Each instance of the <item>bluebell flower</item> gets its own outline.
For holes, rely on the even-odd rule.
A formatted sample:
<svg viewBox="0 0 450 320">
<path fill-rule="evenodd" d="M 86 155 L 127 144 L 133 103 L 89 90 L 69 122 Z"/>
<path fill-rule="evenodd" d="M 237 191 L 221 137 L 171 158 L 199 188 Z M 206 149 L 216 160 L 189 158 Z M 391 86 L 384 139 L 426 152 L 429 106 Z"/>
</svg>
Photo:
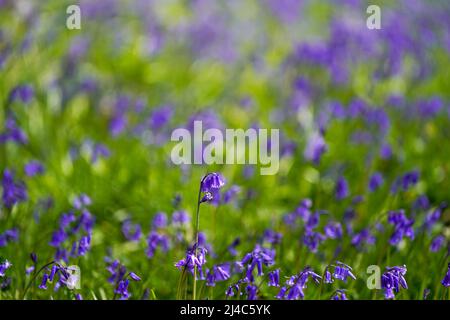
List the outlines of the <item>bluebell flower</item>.
<svg viewBox="0 0 450 320">
<path fill-rule="evenodd" d="M 13 265 L 7 260 L 3 260 L 0 264 L 0 277 L 4 277 L 5 275 L 6 270 L 7 270 Z"/>
<path fill-rule="evenodd" d="M 5 207 L 10 208 L 16 204 L 27 200 L 28 197 L 27 192 L 25 185 L 21 182 L 16 182 L 14 178 L 14 174 L 9 170 L 5 169 L 3 173 L 2 185 L 3 189 L 2 199 Z"/>
<path fill-rule="evenodd" d="M 403 238 L 405 236 L 410 238 L 411 240 L 414 239 L 414 231 L 412 227 L 414 223 L 414 219 L 408 219 L 405 214 L 403 209 L 402 210 L 394 211 L 389 212 L 388 217 L 388 222 L 394 225 L 395 229 L 390 239 L 390 243 L 393 245 L 397 245 Z"/>
<path fill-rule="evenodd" d="M 132 219 L 127 219 L 123 221 L 121 231 L 122 229 L 122 233 L 127 240 L 132 241 L 138 241 L 141 237 L 142 232 L 141 231 L 141 226 L 138 224 L 133 224 L 131 220 Z"/>
<path fill-rule="evenodd" d="M 441 282 L 443 286 L 448 287 L 450 287 L 450 264 L 449 262 L 447 272 L 445 276 L 444 277 L 444 278 Z"/>
<path fill-rule="evenodd" d="M 193 247 L 188 249 L 186 253 L 186 257 L 175 264 L 176 267 L 180 270 L 184 269 L 194 275 L 195 266 L 199 271 L 200 277 L 203 278 L 203 266 L 206 262 L 206 254 L 207 252 L 205 248 L 199 247 L 198 248 L 194 245 Z"/>
<path fill-rule="evenodd" d="M 91 236 L 90 234 L 86 236 L 84 236 L 82 237 L 79 242 L 78 247 L 78 256 L 83 256 L 89 251 L 91 243 Z"/>
<path fill-rule="evenodd" d="M 369 182 L 369 188 L 370 192 L 373 192 L 377 190 L 383 183 L 384 182 L 383 177 L 380 172 L 376 172 L 370 177 Z"/>
<path fill-rule="evenodd" d="M 18 241 L 19 236 L 19 232 L 17 228 L 15 228 L 7 230 L 1 234 L 0 235 L 0 247 L 4 247 L 10 243 L 10 242 L 14 242 Z"/>
<path fill-rule="evenodd" d="M 404 277 L 407 271 L 406 266 L 397 266 L 393 267 L 386 267 L 387 271 L 382 275 L 381 280 L 381 286 L 384 290 L 385 298 L 387 299 L 391 299 L 395 298 L 395 293 L 398 293 L 401 288 L 407 289 L 408 287 L 406 281 Z"/>
<path fill-rule="evenodd" d="M 6 119 L 5 127 L 5 131 L 4 132 L 0 134 L 0 144 L 6 143 L 6 142 L 10 141 L 17 144 L 27 144 L 28 142 L 28 138 L 24 131 L 18 126 L 15 120 L 11 117 L 10 117 Z"/>
<path fill-rule="evenodd" d="M 167 225 L 168 221 L 166 213 L 162 212 L 157 212 L 159 213 L 156 213 L 153 219 L 152 226 L 155 229 L 161 228 L 165 228 Z"/>
<path fill-rule="evenodd" d="M 249 285 L 246 286 L 247 298 L 249 300 L 257 300 L 257 287 L 254 285 L 249 284 Z"/>
<path fill-rule="evenodd" d="M 324 227 L 324 233 L 327 238 L 332 239 L 338 239 L 342 238 L 343 234 L 343 230 L 342 225 L 338 222 L 332 222 L 334 221 L 330 222 Z"/>
<path fill-rule="evenodd" d="M 356 247 L 360 248 L 365 245 L 371 245 L 375 244 L 376 239 L 374 235 L 372 234 L 368 228 L 366 228 L 357 233 L 352 237 L 351 244 Z"/>
<path fill-rule="evenodd" d="M 169 239 L 166 235 L 158 233 L 157 231 L 151 231 L 147 239 L 147 243 L 148 247 L 146 253 L 146 254 L 148 258 L 152 258 L 154 255 L 158 247 L 161 247 L 162 252 L 167 252 L 169 249 L 170 244 L 169 243 Z"/>
<path fill-rule="evenodd" d="M 320 243 L 327 239 L 326 238 L 323 234 L 313 231 L 307 229 L 304 234 L 303 237 L 303 242 L 308 248 L 311 252 L 317 252 Z"/>
<path fill-rule="evenodd" d="M 438 235 L 432 239 L 432 241 L 430 245 L 430 251 L 433 252 L 438 252 L 444 246 L 445 242 L 445 237 L 442 235 Z"/>
<path fill-rule="evenodd" d="M 303 299 L 305 295 L 304 294 L 304 290 L 306 287 L 308 280 L 311 279 L 316 283 L 320 282 L 321 277 L 313 271 L 310 267 L 306 267 L 303 271 L 298 274 L 291 277 L 286 281 L 286 286 L 282 287 L 277 297 L 279 299 L 286 299 L 290 300 Z"/>
<path fill-rule="evenodd" d="M 331 298 L 331 300 L 348 300 L 347 296 L 346 295 L 345 290 L 339 289 L 338 290 L 337 289 Z"/>
<path fill-rule="evenodd" d="M 179 211 L 175 211 L 172 216 L 172 224 L 176 226 L 182 226 L 188 224 L 190 220 L 190 216 L 186 213 L 186 211 L 181 210 Z"/>
<path fill-rule="evenodd" d="M 206 279 L 207 281 L 206 285 L 209 286 L 215 286 L 215 283 L 219 281 L 224 281 L 229 279 L 231 270 L 230 271 L 230 266 L 229 262 L 224 264 L 218 265 L 213 266 L 212 270 L 208 270 L 207 273 Z"/>
<path fill-rule="evenodd" d="M 38 161 L 34 160 L 27 163 L 24 168 L 25 174 L 30 177 L 31 177 L 44 173 L 44 166 Z"/>
<path fill-rule="evenodd" d="M 253 272 L 256 267 L 258 276 L 263 276 L 263 265 L 268 266 L 272 265 L 274 262 L 275 250 L 268 249 L 257 245 L 253 251 L 249 253 L 247 253 L 241 261 L 241 265 L 247 265 L 246 279 L 250 282 L 253 282 Z"/>
<path fill-rule="evenodd" d="M 350 193 L 348 184 L 345 178 L 341 176 L 342 177 L 339 177 L 336 183 L 335 192 L 335 196 L 337 200 L 341 200 L 344 199 L 349 196 Z"/>
<path fill-rule="evenodd" d="M 75 197 L 73 201 L 73 205 L 75 209 L 80 210 L 87 207 L 91 205 L 92 202 L 89 196 L 85 194 L 81 194 L 76 197 Z"/>
<path fill-rule="evenodd" d="M 268 282 L 268 286 L 273 286 L 278 287 L 280 286 L 279 281 L 280 283 L 280 269 L 277 269 L 268 273 L 268 277 L 269 281 Z"/>
<path fill-rule="evenodd" d="M 354 280 L 356 280 L 356 278 L 354 274 L 352 272 L 352 268 L 349 266 L 341 262 L 337 261 L 336 264 L 335 266 L 334 264 L 334 270 L 333 277 L 336 279 L 346 282 L 349 277 L 353 279 Z"/>
<path fill-rule="evenodd" d="M 23 85 L 19 85 L 13 88 L 10 93 L 9 96 L 9 102 L 20 101 L 26 104 L 30 103 L 34 96 L 34 89 L 31 85 L 25 84 Z"/>
</svg>

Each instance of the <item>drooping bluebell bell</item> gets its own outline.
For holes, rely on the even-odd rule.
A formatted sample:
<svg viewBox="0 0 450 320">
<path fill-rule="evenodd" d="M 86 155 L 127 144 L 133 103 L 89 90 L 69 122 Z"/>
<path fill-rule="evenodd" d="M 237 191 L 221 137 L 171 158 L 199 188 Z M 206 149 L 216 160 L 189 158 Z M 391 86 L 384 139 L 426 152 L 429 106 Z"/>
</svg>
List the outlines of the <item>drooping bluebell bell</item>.
<svg viewBox="0 0 450 320">
<path fill-rule="evenodd" d="M 256 266 L 258 276 L 263 276 L 263 265 L 268 266 L 272 265 L 274 262 L 275 250 L 269 249 L 256 245 L 254 250 L 251 252 L 246 254 L 241 261 L 241 265 L 247 265 L 246 278 L 249 282 L 253 282 L 253 272 Z"/>
<path fill-rule="evenodd" d="M 15 118 L 10 117 L 6 119 L 5 128 L 4 132 L 0 134 L 0 144 L 5 143 L 9 141 L 17 144 L 21 144 L 24 145 L 28 143 L 28 138 L 25 132 L 19 127 L 14 119 Z"/>
<path fill-rule="evenodd" d="M 25 174 L 30 177 L 31 177 L 44 173 L 44 167 L 41 162 L 37 161 L 38 160 L 34 160 L 27 163 L 24 168 Z"/>
<path fill-rule="evenodd" d="M 17 228 L 13 228 L 5 231 L 1 234 L 0 235 L 0 247 L 4 247 L 9 244 L 8 243 L 17 241 L 19 237 L 19 232 Z"/>
<path fill-rule="evenodd" d="M 341 280 L 345 282 L 347 281 L 347 278 L 351 278 L 354 280 L 356 280 L 356 278 L 354 274 L 352 272 L 352 268 L 349 266 L 341 262 L 337 261 L 335 266 L 334 267 L 333 277 L 336 279 Z"/>
<path fill-rule="evenodd" d="M 238 238 L 234 239 L 232 243 L 227 247 L 228 251 L 232 256 L 236 256 L 237 255 L 237 251 L 236 248 L 240 243 L 241 242 L 240 237 L 236 237 Z"/>
<path fill-rule="evenodd" d="M 352 245 L 358 248 L 361 248 L 365 245 L 371 245 L 375 244 L 376 239 L 374 235 L 371 232 L 369 228 L 365 228 L 360 231 L 360 232 L 353 235 L 351 242 Z"/>
<path fill-rule="evenodd" d="M 107 271 L 110 273 L 110 277 L 108 278 L 108 282 L 114 285 L 114 297 L 119 294 L 120 299 L 123 300 L 128 299 L 131 295 L 128 290 L 129 284 L 129 279 L 136 281 L 141 281 L 141 279 L 136 273 L 132 272 L 127 272 L 127 268 L 121 264 L 119 260 L 114 260 L 107 256 L 105 259 L 107 263 Z"/>
<path fill-rule="evenodd" d="M 338 290 L 337 289 L 331 298 L 331 300 L 348 300 L 347 296 L 345 292 L 345 290 L 339 289 Z"/>
<path fill-rule="evenodd" d="M 169 249 L 170 244 L 168 236 L 164 234 L 160 233 L 156 231 L 151 231 L 148 236 L 147 239 L 147 243 L 148 247 L 146 253 L 146 254 L 148 258 L 152 258 L 154 255 L 158 247 L 161 247 L 162 252 L 167 252 Z"/>
<path fill-rule="evenodd" d="M 10 93 L 8 99 L 10 103 L 17 101 L 21 101 L 21 102 L 26 104 L 30 103 L 34 96 L 34 90 L 33 86 L 26 84 L 22 84 L 13 88 Z"/>
<path fill-rule="evenodd" d="M 304 294 L 304 290 L 307 286 L 308 279 L 312 279 L 316 283 L 320 282 L 321 277 L 313 271 L 310 267 L 306 267 L 303 271 L 296 275 L 290 277 L 286 282 L 286 286 L 282 287 L 277 297 L 279 299 L 286 299 L 290 300 L 303 299 L 305 295 Z"/>
<path fill-rule="evenodd" d="M 441 235 L 437 235 L 437 236 L 433 238 L 431 243 L 430 246 L 430 251 L 433 252 L 437 252 L 440 250 L 441 250 L 445 243 L 445 236 Z"/>
<path fill-rule="evenodd" d="M 384 290 L 385 298 L 387 299 L 391 299 L 395 298 L 395 293 L 399 292 L 400 288 L 408 289 L 407 283 L 404 277 L 407 271 L 406 266 L 397 266 L 393 267 L 387 267 L 386 269 L 387 271 L 382 275 L 381 280 L 381 286 Z"/>
<path fill-rule="evenodd" d="M 250 284 L 246 286 L 247 298 L 247 300 L 257 300 L 257 290 L 258 288 L 254 285 Z"/>
<path fill-rule="evenodd" d="M 268 277 L 269 281 L 268 282 L 268 286 L 272 286 L 279 287 L 280 285 L 280 269 L 277 269 L 268 273 Z"/>
<path fill-rule="evenodd" d="M 168 220 L 166 213 L 162 212 L 159 212 L 155 214 L 155 215 L 152 222 L 152 227 L 155 229 L 161 228 L 165 228 L 167 226 Z"/>
<path fill-rule="evenodd" d="M 383 176 L 378 172 L 374 172 L 376 173 L 372 174 L 369 180 L 369 188 L 370 192 L 373 192 L 377 190 L 382 185 L 384 181 Z"/>
<path fill-rule="evenodd" d="M 202 178 L 200 187 L 200 191 L 204 194 L 200 201 L 201 203 L 206 202 L 210 202 L 214 200 L 218 201 L 220 198 L 219 191 L 225 184 L 225 180 L 223 176 L 219 173 L 212 172 L 208 174 Z"/>
<path fill-rule="evenodd" d="M 319 246 L 326 238 L 322 233 L 314 231 L 307 229 L 304 234 L 303 237 L 303 243 L 307 246 L 310 251 L 314 253 L 318 251 Z"/>
<path fill-rule="evenodd" d="M 16 204 L 26 201 L 28 197 L 26 188 L 23 182 L 15 181 L 14 173 L 6 168 L 3 173 L 2 185 L 3 189 L 2 199 L 5 207 L 10 208 Z"/>
<path fill-rule="evenodd" d="M 449 262 L 447 272 L 442 281 L 441 280 L 442 285 L 446 287 L 450 287 L 450 264 Z"/>
<path fill-rule="evenodd" d="M 337 200 L 341 200 L 344 199 L 349 196 L 350 193 L 348 183 L 346 179 L 342 176 L 341 176 L 337 179 L 335 189 L 335 196 Z"/>
<path fill-rule="evenodd" d="M 414 239 L 414 228 L 413 230 L 414 219 L 408 219 L 405 214 L 403 209 L 402 210 L 394 211 L 389 212 L 388 217 L 388 222 L 394 225 L 395 230 L 390 239 L 390 243 L 393 245 L 397 245 L 403 238 L 405 236 L 411 239 Z"/>
<path fill-rule="evenodd" d="M 231 271 L 231 267 L 229 263 L 224 263 L 226 264 L 214 265 L 212 269 L 207 271 L 207 275 L 206 278 L 207 282 L 206 285 L 209 286 L 215 286 L 216 282 L 228 280 L 230 277 Z"/>
<path fill-rule="evenodd" d="M 338 239 L 342 238 L 343 234 L 343 230 L 342 226 L 339 222 L 331 221 L 324 227 L 324 233 L 327 238 L 332 239 Z"/>
<path fill-rule="evenodd" d="M 8 270 L 12 265 L 9 261 L 5 259 L 6 260 L 3 260 L 0 264 L 0 277 L 4 277 L 5 275 L 6 270 Z"/>
<path fill-rule="evenodd" d="M 123 221 L 121 231 L 122 229 L 122 233 L 127 240 L 132 241 L 138 241 L 141 237 L 142 233 L 140 224 L 136 223 L 136 224 L 131 223 L 133 222 L 129 218 Z"/>
<path fill-rule="evenodd" d="M 190 216 L 185 212 L 187 211 L 180 210 L 179 211 L 175 211 L 172 215 L 172 224 L 176 226 L 182 226 L 188 224 L 190 220 Z"/>
<path fill-rule="evenodd" d="M 194 269 L 197 268 L 199 272 L 201 278 L 203 278 L 203 266 L 206 262 L 206 256 L 207 250 L 202 247 L 198 247 L 197 248 L 195 244 L 193 247 L 187 249 L 185 258 L 180 260 L 174 265 L 180 270 L 186 270 L 192 274 L 194 274 Z"/>
</svg>

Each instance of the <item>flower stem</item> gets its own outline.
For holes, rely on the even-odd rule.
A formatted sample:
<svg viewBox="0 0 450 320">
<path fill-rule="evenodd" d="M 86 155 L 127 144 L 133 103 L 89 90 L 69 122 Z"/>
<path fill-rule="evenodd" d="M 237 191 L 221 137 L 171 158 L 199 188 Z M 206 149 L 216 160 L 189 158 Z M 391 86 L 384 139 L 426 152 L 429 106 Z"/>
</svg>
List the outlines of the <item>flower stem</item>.
<svg viewBox="0 0 450 320">
<path fill-rule="evenodd" d="M 43 270 L 47 267 L 57 262 L 53 261 L 51 261 L 43 266 L 36 272 L 35 273 L 33 277 L 28 284 L 24 291 L 24 292 L 22 296 L 22 300 L 24 300 L 26 296 L 26 294 L 29 289 L 31 285 L 35 280 L 37 277 L 41 272 Z"/>
<path fill-rule="evenodd" d="M 197 207 L 196 214 L 196 219 L 195 236 L 195 240 L 194 247 L 195 245 L 194 254 L 196 258 L 197 256 L 197 252 L 199 237 L 199 215 L 200 211 L 201 191 L 201 187 L 203 180 L 203 178 L 200 184 L 198 195 Z M 196 292 L 197 272 L 197 267 L 198 266 L 194 265 L 194 273 L 193 294 L 193 300 L 196 300 Z"/>
</svg>

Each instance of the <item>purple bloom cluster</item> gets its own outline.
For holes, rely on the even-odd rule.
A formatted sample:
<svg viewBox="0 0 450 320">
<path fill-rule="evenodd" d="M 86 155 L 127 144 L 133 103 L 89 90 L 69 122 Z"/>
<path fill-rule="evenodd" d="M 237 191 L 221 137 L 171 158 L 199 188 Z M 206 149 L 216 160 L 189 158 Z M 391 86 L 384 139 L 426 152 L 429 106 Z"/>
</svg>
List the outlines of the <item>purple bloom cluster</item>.
<svg viewBox="0 0 450 320">
<path fill-rule="evenodd" d="M 136 273 L 132 272 L 127 272 L 127 268 L 121 264 L 119 260 L 113 260 L 108 257 L 106 258 L 107 266 L 106 270 L 110 273 L 110 277 L 108 278 L 108 282 L 114 285 L 114 299 L 118 295 L 121 300 L 125 300 L 131 297 L 131 293 L 128 292 L 130 280 L 135 281 L 141 281 L 141 279 Z"/>
<path fill-rule="evenodd" d="M 55 258 L 57 261 L 62 260 L 67 263 L 70 257 L 75 257 L 84 256 L 89 251 L 91 243 L 91 235 L 94 222 L 94 218 L 87 208 L 91 202 L 90 198 L 83 194 L 74 199 L 74 209 L 64 214 L 60 217 L 58 229 L 53 232 L 51 240 L 49 244 L 56 248 Z M 76 239 L 71 244 L 70 249 L 66 248 L 66 243 L 72 239 Z"/>
<path fill-rule="evenodd" d="M 6 168 L 3 173 L 2 186 L 3 190 L 2 199 L 3 203 L 6 208 L 10 208 L 16 204 L 27 200 L 28 197 L 26 188 L 23 182 L 15 181 L 14 173 Z"/>
<path fill-rule="evenodd" d="M 406 281 L 404 277 L 407 271 L 406 266 L 397 266 L 393 267 L 386 267 L 387 271 L 382 275 L 381 280 L 381 286 L 384 290 L 384 294 L 386 299 L 391 299 L 395 298 L 395 293 L 398 293 L 400 290 L 400 288 L 408 289 Z"/>
<path fill-rule="evenodd" d="M 352 268 L 349 266 L 341 262 L 337 261 L 335 265 L 330 265 L 326 268 L 325 272 L 324 281 L 326 283 L 330 283 L 334 282 L 334 279 L 340 280 L 346 282 L 347 282 L 348 277 L 354 280 L 356 280 L 356 276 L 352 273 Z M 335 270 L 331 273 L 329 270 L 330 267 L 334 269 Z"/>
<path fill-rule="evenodd" d="M 0 247 L 4 247 L 9 244 L 8 243 L 17 241 L 19 237 L 19 232 L 17 228 L 15 228 L 7 230 L 0 234 Z"/>
<path fill-rule="evenodd" d="M 403 209 L 397 211 L 393 211 L 389 212 L 388 217 L 388 222 L 394 226 L 394 232 L 391 237 L 389 242 L 393 245 L 398 245 L 404 236 L 414 240 L 414 228 L 413 230 L 414 219 L 408 219 L 405 214 Z"/>
<path fill-rule="evenodd" d="M 318 284 L 322 278 L 309 267 L 307 267 L 297 275 L 291 276 L 286 282 L 285 286 L 281 287 L 280 291 L 276 297 L 278 299 L 282 299 L 293 300 L 302 299 L 305 297 L 304 290 L 307 286 L 307 283 L 310 278 L 313 281 Z"/>
</svg>

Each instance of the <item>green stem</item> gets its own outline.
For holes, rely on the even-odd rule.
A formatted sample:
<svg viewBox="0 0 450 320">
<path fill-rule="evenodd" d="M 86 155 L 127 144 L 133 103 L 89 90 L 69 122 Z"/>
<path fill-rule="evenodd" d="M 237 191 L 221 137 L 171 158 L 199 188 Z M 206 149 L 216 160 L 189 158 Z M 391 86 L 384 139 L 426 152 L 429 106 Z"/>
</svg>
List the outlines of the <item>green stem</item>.
<svg viewBox="0 0 450 320">
<path fill-rule="evenodd" d="M 22 300 L 24 300 L 26 296 L 26 294 L 29 289 L 31 285 L 35 280 L 42 270 L 43 270 L 47 267 L 55 263 L 55 261 L 51 261 L 40 268 L 34 275 L 25 289 L 24 292 L 22 296 Z"/>
</svg>

